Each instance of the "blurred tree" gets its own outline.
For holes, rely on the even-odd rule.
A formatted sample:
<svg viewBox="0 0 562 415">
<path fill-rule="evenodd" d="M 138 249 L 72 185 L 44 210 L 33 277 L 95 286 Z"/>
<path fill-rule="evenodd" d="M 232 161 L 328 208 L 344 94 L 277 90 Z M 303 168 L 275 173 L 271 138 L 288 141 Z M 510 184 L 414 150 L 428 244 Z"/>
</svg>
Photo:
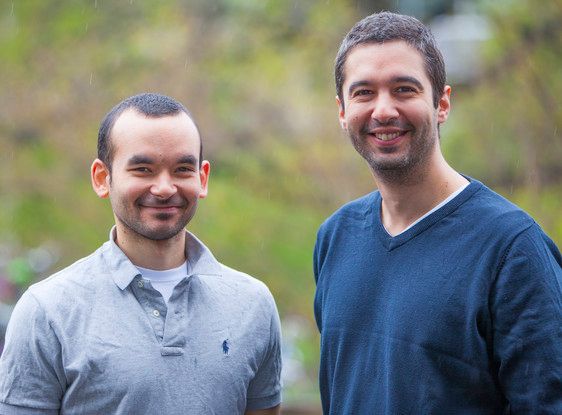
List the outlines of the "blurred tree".
<svg viewBox="0 0 562 415">
<path fill-rule="evenodd" d="M 535 1 L 528 0 L 514 1 L 505 0 L 488 3 L 489 17 L 496 32 L 485 53 L 488 68 L 475 87 L 460 92 L 454 114 L 461 114 L 453 128 L 455 139 L 448 143 L 450 153 L 456 164 L 486 178 L 494 184 L 506 186 L 524 186 L 539 192 L 546 186 L 562 184 L 562 56 L 560 52 L 562 48 L 562 0 L 555 0 L 543 3 L 538 7 Z M 477 157 L 467 158 L 466 154 L 473 154 Z"/>
<path fill-rule="evenodd" d="M 328 0 L 195 0 L 187 1 L 28 0 L 19 2 L 0 0 L 0 145 L 0 239 L 10 247 L 7 260 L 0 245 L 0 278 L 10 260 L 23 257 L 29 249 L 58 242 L 61 260 L 52 267 L 37 273 L 38 279 L 88 253 L 106 239 L 112 218 L 108 204 L 96 199 L 89 184 L 89 166 L 95 155 L 98 124 L 106 112 L 124 97 L 143 91 L 157 91 L 176 97 L 190 108 L 202 131 L 206 155 L 213 163 L 209 193 L 190 228 L 206 241 L 220 260 L 263 279 L 274 293 L 283 316 L 298 315 L 308 324 L 300 346 L 310 378 L 314 380 L 318 348 L 312 313 L 313 284 L 311 254 L 318 225 L 337 206 L 373 189 L 373 182 L 367 168 L 338 127 L 332 63 L 343 36 L 360 16 L 383 9 L 395 10 L 408 1 Z M 560 245 L 562 241 L 561 163 L 562 33 L 562 1 L 504 0 L 486 3 L 483 9 L 496 29 L 486 51 L 487 70 L 478 85 L 454 92 L 452 117 L 443 129 L 443 146 L 454 167 L 497 187 L 530 211 Z M 432 11 L 451 11 L 450 2 L 429 1 Z"/>
<path fill-rule="evenodd" d="M 562 220 L 559 213 L 562 209 L 562 89 L 562 25 L 562 0 L 553 0 L 539 4 L 532 0 L 481 1 L 482 6 L 490 21 L 494 32 L 484 51 L 486 69 L 476 84 L 454 93 L 452 117 L 444 127 L 443 140 L 444 151 L 455 167 L 488 183 L 532 214 L 558 244 L 562 243 Z"/>
</svg>

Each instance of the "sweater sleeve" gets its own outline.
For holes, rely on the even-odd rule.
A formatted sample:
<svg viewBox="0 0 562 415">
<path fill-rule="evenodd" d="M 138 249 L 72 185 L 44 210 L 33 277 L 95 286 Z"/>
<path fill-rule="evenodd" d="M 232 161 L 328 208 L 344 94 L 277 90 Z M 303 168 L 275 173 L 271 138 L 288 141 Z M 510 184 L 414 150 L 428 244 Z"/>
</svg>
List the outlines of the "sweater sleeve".
<svg viewBox="0 0 562 415">
<path fill-rule="evenodd" d="M 500 385 L 508 402 L 512 414 L 562 414 L 562 261 L 560 253 L 552 241 L 534 224 L 515 238 L 503 260 L 496 278 L 490 300 L 493 329 L 493 352 Z"/>
<path fill-rule="evenodd" d="M 11 316 L 6 335 L 6 345 L 0 360 L 0 414 L 57 414 L 63 393 L 64 373 L 61 360 L 61 346 L 47 318 L 43 309 L 32 294 L 28 291 L 22 297 L 17 304 Z"/>
<path fill-rule="evenodd" d="M 323 238 L 324 230 L 322 226 L 318 232 L 316 242 L 314 247 L 313 256 L 313 271 L 315 280 L 317 287 L 314 303 L 314 314 L 317 327 L 320 333 L 322 332 L 322 290 L 318 288 L 320 272 L 324 256 Z"/>
</svg>

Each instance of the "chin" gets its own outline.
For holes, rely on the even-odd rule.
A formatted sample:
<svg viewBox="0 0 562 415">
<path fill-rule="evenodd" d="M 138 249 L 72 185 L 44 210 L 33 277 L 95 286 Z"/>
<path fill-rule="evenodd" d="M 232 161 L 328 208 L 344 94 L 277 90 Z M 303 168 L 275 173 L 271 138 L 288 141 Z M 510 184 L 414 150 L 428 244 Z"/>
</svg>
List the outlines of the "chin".
<svg viewBox="0 0 562 415">
<path fill-rule="evenodd" d="M 179 230 L 175 229 L 160 229 L 147 232 L 144 232 L 142 235 L 144 238 L 155 241 L 160 241 L 169 240 L 173 239 L 182 233 L 183 233 L 184 229 L 183 228 Z"/>
</svg>

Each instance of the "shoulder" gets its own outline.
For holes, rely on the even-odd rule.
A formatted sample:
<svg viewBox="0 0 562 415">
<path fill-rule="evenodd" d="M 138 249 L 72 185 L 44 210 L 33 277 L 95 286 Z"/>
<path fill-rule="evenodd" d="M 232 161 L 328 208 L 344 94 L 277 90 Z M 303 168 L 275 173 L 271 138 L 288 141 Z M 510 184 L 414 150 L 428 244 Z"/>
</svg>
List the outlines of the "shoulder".
<svg viewBox="0 0 562 415">
<path fill-rule="evenodd" d="M 265 345 L 276 341 L 280 335 L 280 319 L 274 297 L 265 283 L 249 275 L 222 264 L 221 265 L 221 275 L 215 276 L 210 276 L 201 282 L 206 286 L 205 291 L 213 295 L 206 298 L 217 314 L 221 314 L 232 324 L 250 335 L 257 344 Z"/>
<path fill-rule="evenodd" d="M 357 249 L 361 249 L 361 245 L 368 244 L 370 239 L 376 234 L 376 228 L 375 226 L 377 213 L 380 208 L 381 198 L 379 191 L 374 191 L 360 198 L 345 204 L 324 221 L 318 231 L 313 254 L 313 269 L 315 277 L 317 280 L 326 258 L 331 257 L 340 260 L 347 258 L 344 262 L 351 260 L 350 253 Z"/>
<path fill-rule="evenodd" d="M 479 182 L 475 182 L 474 191 L 471 196 L 460 207 L 459 212 L 462 213 L 462 219 L 464 224 L 474 230 L 478 230 L 484 233 L 491 233 L 504 238 L 514 238 L 519 234 L 536 224 L 532 217 L 515 204 L 500 195 Z"/>
<path fill-rule="evenodd" d="M 362 226 L 365 222 L 366 217 L 372 214 L 376 208 L 376 204 L 380 202 L 380 192 L 375 191 L 347 203 L 342 206 L 326 219 L 320 227 L 318 233 L 319 237 L 324 234 L 333 232 L 336 228 L 351 226 Z"/>
<path fill-rule="evenodd" d="M 237 292 L 245 297 L 249 300 L 258 300 L 267 304 L 275 306 L 272 294 L 266 284 L 262 281 L 250 275 L 232 268 L 221 263 L 220 264 L 222 275 L 222 279 L 230 286 L 234 288 L 235 287 Z"/>
<path fill-rule="evenodd" d="M 78 260 L 72 264 L 45 279 L 30 286 L 27 291 L 28 295 L 32 296 L 41 306 L 47 308 L 54 307 L 58 307 L 63 304 L 68 304 L 68 299 L 87 298 L 94 289 L 102 268 L 101 265 L 102 247 L 88 256 Z"/>
<path fill-rule="evenodd" d="M 345 236 L 346 239 L 353 239 L 362 234 L 366 226 L 371 226 L 381 201 L 380 193 L 377 190 L 362 197 L 347 203 L 337 210 L 322 223 L 318 230 L 315 251 L 325 249 L 335 238 L 339 239 Z"/>
<path fill-rule="evenodd" d="M 536 276 L 544 274 L 557 275 L 558 279 L 562 282 L 562 257 L 557 246 L 535 222 L 533 224 L 517 235 L 512 241 L 506 254 L 502 265 L 506 268 L 506 262 L 515 262 L 520 266 L 524 265 L 530 269 L 530 273 Z"/>
<path fill-rule="evenodd" d="M 192 278 L 191 285 L 195 291 L 200 293 L 198 300 L 202 304 L 206 304 L 216 310 L 223 310 L 226 316 L 243 316 L 248 319 L 251 315 L 254 320 L 254 324 L 265 324 L 269 326 L 270 320 L 278 316 L 276 305 L 272 294 L 264 282 L 252 276 L 216 261 L 215 266 L 212 273 L 200 272 Z"/>
<path fill-rule="evenodd" d="M 458 209 L 455 213 L 457 222 L 461 224 L 457 232 L 463 235 L 463 239 L 470 238 L 471 246 L 479 250 L 482 256 L 486 252 L 493 252 L 497 257 L 497 265 L 501 268 L 507 259 L 513 257 L 527 258 L 532 262 L 543 260 L 561 263 L 560 254 L 557 247 L 530 215 L 502 196 L 479 183 L 479 185 L 474 192 Z"/>
</svg>

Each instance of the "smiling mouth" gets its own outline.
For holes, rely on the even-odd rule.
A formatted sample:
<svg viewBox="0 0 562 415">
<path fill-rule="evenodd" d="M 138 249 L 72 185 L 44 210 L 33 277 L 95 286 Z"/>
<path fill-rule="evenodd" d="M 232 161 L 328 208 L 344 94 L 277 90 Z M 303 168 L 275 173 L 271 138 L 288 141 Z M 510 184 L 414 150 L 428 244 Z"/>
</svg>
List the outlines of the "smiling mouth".
<svg viewBox="0 0 562 415">
<path fill-rule="evenodd" d="M 161 205 L 157 206 L 151 205 L 141 205 L 142 207 L 147 208 L 161 210 L 165 210 L 180 209 L 180 206 L 174 205 Z"/>
<path fill-rule="evenodd" d="M 142 208 L 154 209 L 157 210 L 180 209 L 187 205 L 186 201 L 174 200 L 175 201 L 169 200 L 165 201 L 149 200 L 141 200 L 137 201 L 137 205 Z"/>
<path fill-rule="evenodd" d="M 401 132 L 397 132 L 395 133 L 378 133 L 373 134 L 378 140 L 385 141 L 390 141 L 396 138 L 402 134 Z"/>
</svg>

